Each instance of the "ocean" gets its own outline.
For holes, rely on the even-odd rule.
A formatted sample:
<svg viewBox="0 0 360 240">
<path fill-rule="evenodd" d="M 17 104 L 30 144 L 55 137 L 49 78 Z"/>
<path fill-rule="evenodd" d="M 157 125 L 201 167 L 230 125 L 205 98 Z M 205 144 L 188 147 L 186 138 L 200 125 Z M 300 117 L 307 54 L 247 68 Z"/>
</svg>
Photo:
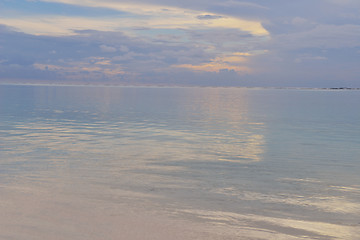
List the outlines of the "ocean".
<svg viewBox="0 0 360 240">
<path fill-rule="evenodd" d="M 65 239 L 268 239 L 360 239 L 360 90 L 229 88 L 82 86 L 0 85 L 0 214 L 0 239 Z"/>
</svg>

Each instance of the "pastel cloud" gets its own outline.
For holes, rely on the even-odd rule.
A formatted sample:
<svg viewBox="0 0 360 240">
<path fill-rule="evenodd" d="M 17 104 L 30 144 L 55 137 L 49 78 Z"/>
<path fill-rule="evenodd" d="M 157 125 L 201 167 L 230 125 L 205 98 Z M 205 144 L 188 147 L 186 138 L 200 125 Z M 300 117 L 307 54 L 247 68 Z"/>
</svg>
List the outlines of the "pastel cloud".
<svg viewBox="0 0 360 240">
<path fill-rule="evenodd" d="M 233 85 L 336 86 L 342 85 L 359 86 L 360 20 L 358 13 L 360 1 L 352 0 L 341 1 L 331 0 L 312 1 L 308 0 L 291 2 L 284 0 L 269 1 L 255 0 L 250 2 L 237 0 L 182 0 L 105 0 L 101 1 L 89 0 L 40 0 L 34 1 L 20 0 L 15 3 L 8 1 L 2 2 L 0 8 L 0 79 L 21 79 L 26 78 L 56 80 L 60 79 L 122 82 L 127 81 L 154 83 L 162 82 L 197 84 L 200 80 L 205 83 L 217 85 L 217 79 L 228 79 Z"/>
<path fill-rule="evenodd" d="M 50 16 L 38 16 L 40 17 L 7 18 L 0 18 L 0 24 L 4 24 L 15 28 L 23 32 L 36 35 L 47 35 L 56 36 L 73 35 L 76 31 L 81 30 L 91 29 L 96 30 L 111 31 L 115 29 L 118 25 L 113 19 L 95 19 L 79 17 Z"/>
<path fill-rule="evenodd" d="M 113 47 L 105 45 L 100 45 L 100 47 L 101 51 L 106 52 L 115 52 L 118 50 L 114 47 Z"/>
<path fill-rule="evenodd" d="M 249 67 L 245 65 L 247 60 L 245 56 L 251 56 L 251 54 L 247 53 L 235 52 L 230 55 L 220 56 L 213 59 L 209 62 L 207 63 L 203 63 L 199 65 L 191 64 L 186 64 L 174 65 L 173 67 L 181 68 L 185 68 L 197 71 L 214 72 L 219 72 L 224 69 L 229 70 L 235 71 L 239 74 L 247 74 L 252 72 L 252 71 Z"/>
<path fill-rule="evenodd" d="M 219 72 L 223 70 L 230 70 L 238 73 L 253 72 L 246 64 L 247 59 L 236 54 L 239 49 L 236 45 L 239 40 L 238 36 L 244 36 L 243 43 L 252 38 L 260 38 L 268 36 L 268 32 L 259 21 L 248 20 L 223 14 L 219 15 L 210 12 L 153 4 L 114 2 L 116 1 L 102 1 L 53 0 L 41 1 L 96 8 L 111 8 L 119 11 L 120 16 L 100 17 L 47 15 L 0 17 L 0 23 L 5 24 L 25 33 L 38 36 L 71 37 L 78 36 L 77 40 L 89 42 L 99 41 L 98 52 L 94 52 L 92 56 L 67 56 L 63 59 L 54 60 L 55 56 L 40 60 L 33 60 L 33 69 L 48 72 L 56 72 L 63 77 L 75 78 L 83 74 L 87 76 L 102 73 L 102 78 L 114 78 L 125 75 L 139 75 L 144 69 L 169 72 L 173 67 L 182 68 L 197 72 Z M 120 32 L 130 40 L 119 44 L 107 38 L 105 32 L 113 33 Z M 194 31 L 208 31 L 212 36 L 204 35 L 200 38 L 196 38 L 192 35 Z M 88 59 L 101 57 L 107 60 L 95 64 L 89 63 Z M 142 44 L 141 50 L 131 51 L 131 45 L 137 42 Z M 161 50 L 156 51 L 154 46 L 162 42 Z M 212 41 L 222 35 L 227 40 Z M 140 72 L 135 66 L 140 64 L 144 66 Z M 168 48 L 181 48 L 180 55 L 178 50 L 172 51 Z M 48 52 L 56 53 L 61 52 L 57 49 L 53 49 Z M 220 32 L 226 29 L 232 32 L 229 36 L 227 32 Z M 135 45 L 135 49 L 139 49 L 139 45 Z M 196 57 L 191 56 L 198 52 Z M 235 36 L 231 36 L 235 33 L 239 33 Z"/>
<path fill-rule="evenodd" d="M 350 24 L 341 25 L 319 24 L 314 25 L 309 30 L 299 31 L 292 33 L 280 34 L 275 38 L 273 43 L 277 45 L 281 45 L 281 48 L 295 49 L 302 48 L 325 48 L 329 49 L 334 48 L 353 47 L 360 47 L 360 25 Z"/>
<path fill-rule="evenodd" d="M 47 15 L 32 17 L 0 18 L 0 23 L 15 27 L 20 30 L 28 33 L 40 35 L 59 35 L 72 34 L 74 30 L 83 30 L 87 29 L 112 31 L 120 29 L 130 32 L 131 29 L 141 27 L 168 29 L 180 28 L 185 29 L 227 28 L 230 28 L 248 32 L 255 35 L 268 35 L 267 30 L 257 21 L 252 21 L 229 16 L 199 18 L 199 16 L 215 16 L 211 13 L 180 8 L 158 5 L 141 4 L 116 2 L 112 1 L 93 1 L 89 0 L 85 1 L 71 0 L 48 0 L 45 2 L 58 2 L 68 4 L 90 7 L 98 7 L 115 9 L 127 14 L 118 17 L 106 18 L 108 17 L 98 18 L 72 17 L 66 16 L 51 16 Z"/>
</svg>

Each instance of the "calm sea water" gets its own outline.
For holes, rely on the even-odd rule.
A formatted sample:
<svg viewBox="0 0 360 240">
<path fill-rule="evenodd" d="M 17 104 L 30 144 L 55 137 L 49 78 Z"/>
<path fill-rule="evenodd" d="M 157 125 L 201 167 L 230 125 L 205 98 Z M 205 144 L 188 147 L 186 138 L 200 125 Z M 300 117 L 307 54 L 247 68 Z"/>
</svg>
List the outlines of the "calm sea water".
<svg viewBox="0 0 360 240">
<path fill-rule="evenodd" d="M 64 86 L 8 86 L 2 85 L 0 91 L 0 183 L 3 188 L 14 185 L 39 186 L 61 192 L 70 188 L 83 199 L 98 199 L 115 203 L 142 206 L 178 218 L 233 230 L 235 239 L 249 239 L 254 232 L 266 233 L 268 237 L 255 239 L 307 239 L 360 239 L 360 91 L 290 90 L 278 89 L 205 88 L 84 87 Z"/>
</svg>

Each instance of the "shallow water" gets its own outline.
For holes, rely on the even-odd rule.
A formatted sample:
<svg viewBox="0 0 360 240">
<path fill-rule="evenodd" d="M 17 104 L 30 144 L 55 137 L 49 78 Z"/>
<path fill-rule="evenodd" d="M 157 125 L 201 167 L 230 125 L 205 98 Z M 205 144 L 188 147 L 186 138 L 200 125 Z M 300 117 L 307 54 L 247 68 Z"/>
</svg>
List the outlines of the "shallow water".
<svg viewBox="0 0 360 240">
<path fill-rule="evenodd" d="M 188 239 L 258 239 L 357 239 L 360 234 L 360 178 L 360 110 L 357 105 L 360 101 L 360 91 L 345 91 L 226 88 L 168 88 L 61 86 L 4 86 L 0 87 L 0 172 L 0 210 L 6 211 L 6 218 L 0 216 L 0 223 L 12 223 L 0 230 L 0 236 L 5 236 L 9 239 L 22 239 L 21 231 L 37 234 L 56 230 L 55 223 L 65 222 L 70 226 L 52 239 L 86 239 L 81 230 L 69 230 L 71 223 L 82 222 L 84 227 L 96 225 L 97 232 L 112 232 L 115 226 L 106 230 L 97 224 L 57 213 L 70 208 L 74 210 L 82 205 L 94 210 L 91 217 L 104 219 L 108 226 L 119 219 L 110 218 L 111 213 L 128 209 L 127 217 L 146 212 L 152 217 L 161 216 L 176 221 L 185 221 L 177 230 L 193 225 L 202 230 Z M 98 235 L 87 232 L 87 239 L 102 239 Z M 49 235 L 40 235 L 33 239 L 48 239 Z M 107 239 L 119 239 L 119 232 Z M 4 229 L 17 229 L 16 233 L 12 231 Z M 41 202 L 34 210 L 34 204 Z"/>
</svg>

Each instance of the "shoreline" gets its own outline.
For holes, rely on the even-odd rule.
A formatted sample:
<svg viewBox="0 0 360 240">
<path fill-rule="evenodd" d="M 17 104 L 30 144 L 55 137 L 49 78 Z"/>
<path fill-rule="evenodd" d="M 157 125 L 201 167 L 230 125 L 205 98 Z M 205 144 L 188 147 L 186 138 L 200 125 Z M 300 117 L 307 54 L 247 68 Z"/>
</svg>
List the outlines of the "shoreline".
<svg viewBox="0 0 360 240">
<path fill-rule="evenodd" d="M 350 239 L 360 233 L 359 229 L 355 226 L 305 221 L 290 219 L 283 219 L 254 215 L 244 215 L 232 213 L 195 210 L 183 210 L 183 214 L 187 212 L 191 215 L 197 215 L 200 219 L 185 218 L 175 214 L 174 216 L 168 215 L 148 204 L 135 204 L 131 200 L 131 196 L 127 196 L 129 201 L 122 201 L 114 196 L 112 202 L 105 199 L 86 197 L 82 196 L 77 189 L 66 187 L 56 182 L 55 187 L 50 185 L 46 187 L 26 184 L 4 185 L 0 186 L 0 193 L 2 197 L 0 207 L 1 214 L 0 223 L 3 227 L 0 231 L 0 237 L 17 240 L 27 239 L 34 240 L 98 240 L 102 239 L 113 240 L 123 239 L 134 240 L 152 239 L 159 240 L 197 240 L 266 239 L 303 240 L 311 238 L 322 239 L 327 237 L 337 239 Z M 89 188 L 81 191 L 91 193 L 95 192 L 101 196 L 109 193 Z"/>
<path fill-rule="evenodd" d="M 360 91 L 360 86 L 359 88 L 355 87 L 313 87 L 270 87 L 248 86 L 216 86 L 184 85 L 176 85 L 154 84 L 104 84 L 98 83 L 100 84 L 94 83 L 89 84 L 67 83 L 18 83 L 4 82 L 0 82 L 0 86 L 38 86 L 61 87 L 108 87 L 131 88 L 221 88 L 232 89 L 230 88 L 239 89 L 252 89 L 275 90 L 294 90 L 317 91 Z"/>
</svg>

